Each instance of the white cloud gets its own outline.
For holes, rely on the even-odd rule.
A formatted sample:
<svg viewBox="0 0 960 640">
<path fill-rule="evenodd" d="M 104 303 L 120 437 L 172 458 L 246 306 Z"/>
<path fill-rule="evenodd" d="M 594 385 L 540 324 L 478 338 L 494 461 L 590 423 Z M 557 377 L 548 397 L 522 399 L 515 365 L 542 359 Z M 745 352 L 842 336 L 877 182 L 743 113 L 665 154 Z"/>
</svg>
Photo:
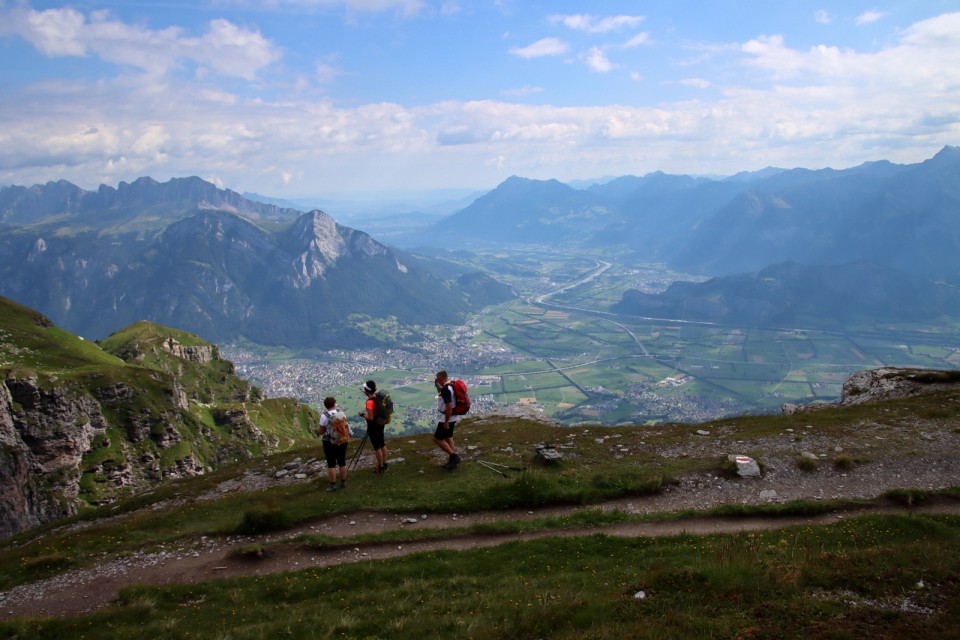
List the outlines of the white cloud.
<svg viewBox="0 0 960 640">
<path fill-rule="evenodd" d="M 239 27 L 223 19 L 212 20 L 201 37 L 186 37 L 181 29 L 174 27 L 158 30 L 128 24 L 112 19 L 106 12 L 94 12 L 87 17 L 72 8 L 37 11 L 30 9 L 15 9 L 2 16 L 7 23 L 6 32 L 19 35 L 32 44 L 38 51 L 50 57 L 95 55 L 110 63 L 138 68 L 156 74 L 163 74 L 186 62 L 192 62 L 227 76 L 253 80 L 258 71 L 280 59 L 279 50 L 258 32 Z"/>
<path fill-rule="evenodd" d="M 627 27 L 634 27 L 645 19 L 641 16 L 633 16 L 619 15 L 599 18 L 595 16 L 584 14 L 578 15 L 555 15 L 550 18 L 551 22 L 563 24 L 569 28 L 594 34 L 611 32 Z"/>
<path fill-rule="evenodd" d="M 569 49 L 569 44 L 557 38 L 544 38 L 525 47 L 513 47 L 508 51 L 514 55 L 526 59 L 542 57 L 564 55 Z"/>
<path fill-rule="evenodd" d="M 640 32 L 622 45 L 622 48 L 629 49 L 644 45 L 651 44 L 651 37 L 649 32 Z"/>
<path fill-rule="evenodd" d="M 825 10 L 817 10 L 814 14 L 815 21 L 821 24 L 828 24 L 832 23 L 833 19 L 831 15 Z"/>
<path fill-rule="evenodd" d="M 223 19 L 217 19 L 210 22 L 208 32 L 197 40 L 187 39 L 180 42 L 184 56 L 211 67 L 224 75 L 253 80 L 257 71 L 279 60 L 281 54 L 271 43 L 258 32 L 241 28 Z"/>
<path fill-rule="evenodd" d="M 441 3 L 440 10 L 441 15 L 447 16 L 453 15 L 463 10 L 459 1 L 459 0 L 445 0 Z"/>
<path fill-rule="evenodd" d="M 869 10 L 859 15 L 855 20 L 855 24 L 858 26 L 874 23 L 885 17 L 888 13 L 874 10 Z"/>
<path fill-rule="evenodd" d="M 607 57 L 605 53 L 598 47 L 592 47 L 584 56 L 587 65 L 592 71 L 600 73 L 606 73 L 617 67 Z"/>
<path fill-rule="evenodd" d="M 81 56 L 87 54 L 87 48 L 81 37 L 85 21 L 83 14 L 71 9 L 49 10 L 39 12 L 28 10 L 14 10 L 8 14 L 8 32 L 19 32 L 42 53 L 48 56 Z"/>
<path fill-rule="evenodd" d="M 0 96 L 0 184 L 32 184 L 62 177 L 88 188 L 149 175 L 161 180 L 184 175 L 215 176 L 232 189 L 268 192 L 285 188 L 281 195 L 318 194 L 349 190 L 451 186 L 490 187 L 511 174 L 537 178 L 571 179 L 604 174 L 640 174 L 659 169 L 670 172 L 723 173 L 766 166 L 847 166 L 878 158 L 915 163 L 960 138 L 960 12 L 924 20 L 898 32 L 895 41 L 877 50 L 854 50 L 825 45 L 796 50 L 781 36 L 764 36 L 715 53 L 709 65 L 735 60 L 714 77 L 686 67 L 678 84 L 713 89 L 692 99 L 641 106 L 562 107 L 494 101 L 443 101 L 412 107 L 387 102 L 345 107 L 310 96 L 248 98 L 204 81 L 153 75 L 123 76 L 91 83 L 80 80 L 40 83 Z M 259 34 L 225 23 L 192 40 L 179 31 L 137 31 L 102 16 L 89 16 L 79 23 L 68 12 L 30 32 L 59 56 L 99 51 L 89 32 L 95 25 L 114 24 L 116 33 L 96 32 L 108 41 L 129 43 L 134 32 L 149 40 L 139 51 L 154 51 L 163 42 L 175 49 L 163 67 L 192 60 L 220 73 L 229 73 L 190 49 L 253 51 L 251 64 L 260 64 L 275 49 L 254 41 Z M 559 55 L 566 43 L 524 49 L 528 55 Z M 612 64 L 598 47 L 592 59 L 596 70 Z M 503 93 L 516 96 L 539 92 L 541 87 L 526 86 Z M 63 33 L 60 43 L 50 40 L 52 33 Z"/>
</svg>

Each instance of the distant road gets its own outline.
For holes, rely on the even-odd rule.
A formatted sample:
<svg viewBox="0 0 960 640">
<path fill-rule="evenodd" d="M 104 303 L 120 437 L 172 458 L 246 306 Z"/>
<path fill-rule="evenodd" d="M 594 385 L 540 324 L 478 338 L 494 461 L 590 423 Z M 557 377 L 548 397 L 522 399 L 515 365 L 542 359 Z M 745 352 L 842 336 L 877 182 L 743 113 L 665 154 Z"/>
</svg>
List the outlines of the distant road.
<svg viewBox="0 0 960 640">
<path fill-rule="evenodd" d="M 572 309 L 580 311 L 590 311 L 588 310 L 564 306 L 546 302 L 546 299 L 550 297 L 573 288 L 590 281 L 596 278 L 612 267 L 612 264 L 604 261 L 596 261 L 596 268 L 592 271 L 585 275 L 568 282 L 556 289 L 544 294 L 529 298 L 528 302 L 532 304 L 548 306 L 565 309 Z"/>
<path fill-rule="evenodd" d="M 595 269 L 584 276 L 574 279 L 554 290 L 538 296 L 532 297 L 527 301 L 531 304 L 543 306 L 557 309 L 575 311 L 600 316 L 610 316 L 621 315 L 596 310 L 562 305 L 546 302 L 547 298 L 594 280 L 612 267 L 611 263 L 597 260 Z M 633 340 L 640 350 L 643 356 L 651 357 L 645 346 L 639 339 L 634 332 L 622 324 L 608 318 L 600 318 L 615 325 L 627 333 Z"/>
</svg>

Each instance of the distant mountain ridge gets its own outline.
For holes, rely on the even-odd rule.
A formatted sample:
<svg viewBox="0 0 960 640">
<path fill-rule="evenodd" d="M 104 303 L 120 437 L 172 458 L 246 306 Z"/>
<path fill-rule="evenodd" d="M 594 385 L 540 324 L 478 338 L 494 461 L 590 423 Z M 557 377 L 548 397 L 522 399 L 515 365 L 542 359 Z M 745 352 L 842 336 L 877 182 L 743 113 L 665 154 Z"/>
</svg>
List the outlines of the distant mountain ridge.
<svg viewBox="0 0 960 640">
<path fill-rule="evenodd" d="M 162 183 L 144 178 L 114 190 L 104 186 L 95 194 L 61 181 L 33 188 L 12 187 L 0 191 L 0 293 L 36 309 L 69 330 L 95 339 L 142 318 L 187 330 L 221 343 L 241 338 L 264 344 L 327 348 L 377 344 L 355 326 L 361 319 L 394 317 L 406 324 L 454 323 L 468 310 L 510 298 L 514 293 L 481 274 L 466 280 L 437 277 L 417 259 L 374 241 L 368 234 L 341 225 L 320 210 L 304 213 L 250 201 L 194 177 Z"/>
<path fill-rule="evenodd" d="M 586 231 L 603 228 L 613 211 L 603 197 L 584 191 L 579 191 L 556 180 L 538 181 L 513 176 L 495 189 L 480 197 L 463 210 L 443 219 L 424 234 L 424 243 L 449 241 L 455 238 L 457 242 L 469 244 L 474 241 L 500 243 L 534 244 L 575 241 Z"/>
<path fill-rule="evenodd" d="M 809 328 L 834 329 L 857 324 L 876 324 L 930 321 L 945 317 L 960 317 L 960 288 L 932 282 L 872 263 L 862 262 L 832 267 L 808 266 L 789 262 L 772 265 L 755 273 L 718 277 L 702 283 L 679 282 L 672 285 L 663 294 L 647 294 L 633 290 L 624 293 L 621 302 L 613 306 L 612 311 L 632 315 L 755 326 L 778 327 L 802 326 Z"/>
<path fill-rule="evenodd" d="M 10 225 L 40 225 L 55 224 L 61 228 L 71 229 L 97 227 L 122 231 L 126 225 L 134 224 L 138 227 L 159 228 L 201 210 L 215 210 L 235 213 L 256 220 L 291 221 L 303 213 L 294 209 L 249 200 L 230 190 L 221 189 L 197 177 L 175 178 L 165 183 L 160 183 L 148 177 L 142 177 L 131 183 L 121 182 L 116 189 L 103 184 L 96 192 L 86 191 L 64 180 L 30 187 L 14 186 L 0 189 L 0 228 Z"/>
<path fill-rule="evenodd" d="M 655 172 L 642 177 L 624 176 L 580 191 L 555 181 L 541 181 L 512 177 L 468 207 L 436 223 L 423 242 L 441 246 L 455 235 L 475 244 L 558 242 L 594 250 L 615 247 L 632 250 L 638 259 L 663 262 L 678 270 L 714 275 L 750 272 L 787 260 L 808 264 L 840 264 L 865 260 L 925 278 L 960 283 L 960 147 L 947 147 L 925 162 L 906 166 L 878 160 L 845 170 L 767 169 L 720 180 Z"/>
</svg>

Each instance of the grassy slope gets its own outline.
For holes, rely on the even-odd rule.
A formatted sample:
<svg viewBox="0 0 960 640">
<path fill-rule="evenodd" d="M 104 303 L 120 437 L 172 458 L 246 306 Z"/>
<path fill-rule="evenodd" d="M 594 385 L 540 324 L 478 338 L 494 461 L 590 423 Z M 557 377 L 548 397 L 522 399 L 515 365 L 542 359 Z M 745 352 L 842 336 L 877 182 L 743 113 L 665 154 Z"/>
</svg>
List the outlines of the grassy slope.
<svg viewBox="0 0 960 640">
<path fill-rule="evenodd" d="M 0 368 L 7 369 L 15 368 L 58 375 L 82 374 L 101 367 L 125 367 L 122 360 L 104 351 L 99 346 L 53 326 L 43 315 L 0 296 Z"/>
<path fill-rule="evenodd" d="M 186 347 L 213 346 L 192 334 L 147 322 L 138 322 L 110 336 L 100 344 L 91 343 L 58 328 L 40 314 L 0 296 L 0 374 L 34 378 L 41 387 L 69 386 L 77 393 L 97 393 L 98 389 L 122 385 L 134 390 L 129 401 L 101 404 L 110 428 L 96 440 L 81 464 L 80 500 L 93 503 L 114 499 L 130 491 L 103 479 L 103 475 L 147 454 L 155 456 L 162 470 L 174 468 L 178 460 L 191 456 L 205 466 L 216 466 L 224 462 L 257 457 L 274 450 L 301 446 L 312 441 L 311 429 L 319 417 L 310 407 L 289 399 L 261 399 L 260 391 L 234 374 L 231 362 L 217 359 L 204 363 L 191 363 L 171 355 L 159 346 L 169 337 Z M 168 423 L 174 424 L 182 439 L 170 448 L 157 447 L 150 438 L 131 443 L 127 431 L 132 420 L 146 415 L 153 418 L 152 430 L 162 434 Z M 215 415 L 227 409 L 243 410 L 263 436 L 219 423 Z M 190 403 L 186 410 L 177 409 L 172 401 L 176 387 L 184 392 Z"/>
<path fill-rule="evenodd" d="M 802 527 L 774 533 L 627 541 L 600 536 L 508 544 L 495 549 L 420 554 L 403 559 L 204 584 L 127 590 L 116 609 L 72 621 L 29 622 L 0 625 L 0 637 L 115 637 L 146 634 L 158 637 L 343 637 L 372 638 L 440 637 L 673 638 L 733 637 L 758 638 L 955 637 L 960 627 L 960 520 L 946 516 L 860 517 L 832 527 Z M 389 441 L 393 456 L 407 458 L 382 479 L 366 473 L 353 474 L 351 490 L 331 497 L 318 493 L 316 483 L 295 484 L 203 501 L 194 499 L 225 481 L 252 471 L 267 475 L 293 456 L 287 453 L 175 484 L 85 517 L 89 527 L 30 532 L 0 547 L 3 586 L 84 565 L 106 549 L 121 554 L 208 535 L 225 536 L 254 521 L 265 529 L 361 509 L 463 513 L 478 509 L 590 503 L 620 496 L 644 494 L 689 471 L 725 472 L 721 456 L 694 455 L 665 459 L 645 454 L 642 443 L 662 445 L 689 440 L 699 428 L 742 442 L 801 429 L 847 443 L 844 458 L 917 454 L 916 433 L 957 432 L 960 393 L 949 392 L 790 417 L 749 417 L 700 425 L 675 425 L 668 428 L 562 429 L 522 422 L 462 425 L 458 444 L 486 460 L 531 468 L 506 480 L 473 463 L 450 475 L 437 467 L 428 435 Z M 563 464 L 545 468 L 534 463 L 531 450 L 537 442 L 574 443 Z M 610 456 L 616 445 L 635 451 L 619 459 Z M 316 448 L 297 452 L 303 457 L 319 454 Z M 870 429 L 885 428 L 883 441 Z"/>
</svg>

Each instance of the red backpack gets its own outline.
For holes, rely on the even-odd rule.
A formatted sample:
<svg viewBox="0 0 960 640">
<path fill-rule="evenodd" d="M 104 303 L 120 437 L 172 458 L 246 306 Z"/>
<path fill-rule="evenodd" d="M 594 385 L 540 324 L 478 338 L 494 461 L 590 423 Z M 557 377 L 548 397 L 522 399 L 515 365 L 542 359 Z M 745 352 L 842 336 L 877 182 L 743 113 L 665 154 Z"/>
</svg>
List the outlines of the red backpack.
<svg viewBox="0 0 960 640">
<path fill-rule="evenodd" d="M 466 383 L 461 380 L 455 380 L 450 383 L 453 388 L 456 401 L 455 405 L 452 410 L 452 414 L 457 415 L 464 415 L 470 410 L 471 404 Z"/>
</svg>

